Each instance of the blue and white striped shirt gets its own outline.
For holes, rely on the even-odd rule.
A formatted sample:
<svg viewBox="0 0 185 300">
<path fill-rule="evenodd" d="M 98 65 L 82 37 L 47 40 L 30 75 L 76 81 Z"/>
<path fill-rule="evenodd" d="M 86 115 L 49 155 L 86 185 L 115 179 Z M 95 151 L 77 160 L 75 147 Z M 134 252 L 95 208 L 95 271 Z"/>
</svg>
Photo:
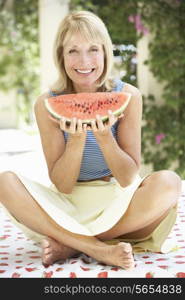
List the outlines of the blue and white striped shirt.
<svg viewBox="0 0 185 300">
<path fill-rule="evenodd" d="M 101 150 L 92 131 L 87 131 L 87 133 L 85 145 L 83 153 L 83 156 L 81 164 L 80 173 L 78 179 L 79 180 L 87 180 L 99 178 L 106 176 L 111 174 L 111 172 L 107 165 Z M 116 82 L 116 86 L 114 87 L 112 91 L 118 91 L 118 92 L 122 90 L 124 85 L 124 81 L 118 80 Z M 112 126 L 111 130 L 115 139 L 117 138 L 117 129 L 118 121 Z M 65 141 L 67 141 L 68 136 L 68 132 L 63 132 L 64 134 Z M 50 95 L 52 96 L 56 96 L 57 95 L 50 91 Z"/>
</svg>

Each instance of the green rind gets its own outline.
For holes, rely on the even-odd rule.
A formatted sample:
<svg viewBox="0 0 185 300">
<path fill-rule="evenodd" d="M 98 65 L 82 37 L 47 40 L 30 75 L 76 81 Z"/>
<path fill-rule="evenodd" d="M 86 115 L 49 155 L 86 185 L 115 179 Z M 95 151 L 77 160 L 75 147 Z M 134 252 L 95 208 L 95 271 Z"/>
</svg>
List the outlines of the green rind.
<svg viewBox="0 0 185 300">
<path fill-rule="evenodd" d="M 48 99 L 50 98 L 46 98 L 45 100 L 44 98 L 45 106 L 50 114 L 51 114 L 51 116 L 58 120 L 62 119 L 61 118 L 61 116 L 60 116 L 52 110 L 50 108 L 50 104 L 49 106 Z"/>
<path fill-rule="evenodd" d="M 114 115 L 118 117 L 125 109 L 127 106 L 130 100 L 131 96 L 131 94 L 129 93 L 124 93 L 128 95 L 128 97 L 124 104 L 117 110 L 113 112 Z M 49 98 L 44 99 L 45 105 L 47 109 L 51 115 L 53 117 L 58 120 L 62 119 L 61 118 L 61 116 L 56 113 L 52 110 L 51 109 L 49 104 L 48 101 Z M 85 119 L 87 120 L 82 120 L 82 124 L 86 124 L 90 125 L 92 120 L 95 120 L 93 119 Z M 106 122 L 108 119 L 109 118 L 107 114 L 106 116 L 102 116 L 101 118 L 103 122 Z M 69 125 L 71 123 L 71 119 L 66 118 L 66 123 Z"/>
</svg>

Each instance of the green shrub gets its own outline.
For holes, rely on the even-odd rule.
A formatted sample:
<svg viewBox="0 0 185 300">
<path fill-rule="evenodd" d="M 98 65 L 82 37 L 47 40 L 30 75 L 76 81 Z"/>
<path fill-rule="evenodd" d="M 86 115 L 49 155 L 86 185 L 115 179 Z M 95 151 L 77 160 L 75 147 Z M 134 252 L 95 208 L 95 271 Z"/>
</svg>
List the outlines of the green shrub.
<svg viewBox="0 0 185 300">
<path fill-rule="evenodd" d="M 38 0 L 14 0 L 11 7 L 7 6 L 8 2 L 0 0 L 0 46 L 1 50 L 0 61 L 0 89 L 5 92 L 7 92 L 12 89 L 16 90 L 17 108 L 23 121 L 27 123 L 31 123 L 33 118 L 32 109 L 33 102 L 39 93 L 39 80 L 40 74 L 39 57 L 38 10 Z"/>
</svg>

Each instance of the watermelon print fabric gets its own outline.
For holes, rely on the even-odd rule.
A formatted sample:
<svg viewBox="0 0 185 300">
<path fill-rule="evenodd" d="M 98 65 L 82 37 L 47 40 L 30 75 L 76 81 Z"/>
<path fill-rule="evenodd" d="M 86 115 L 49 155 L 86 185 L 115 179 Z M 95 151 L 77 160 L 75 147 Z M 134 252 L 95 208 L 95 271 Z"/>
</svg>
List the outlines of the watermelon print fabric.
<svg viewBox="0 0 185 300">
<path fill-rule="evenodd" d="M 173 229 L 168 238 L 173 240 L 177 246 L 173 252 L 166 254 L 145 252 L 143 253 L 135 254 L 135 269 L 130 271 L 126 271 L 120 268 L 112 266 L 106 266 L 83 254 L 67 260 L 58 262 L 53 265 L 46 268 L 41 264 L 41 247 L 31 240 L 27 239 L 23 233 L 13 225 L 9 219 L 0 208 L 0 277 L 7 278 L 19 277 L 30 278 L 36 277 L 39 278 L 71 278 L 79 277 L 77 278 L 114 277 L 118 277 L 122 278 L 127 277 L 145 278 L 154 277 L 158 278 L 165 277 L 169 278 L 178 277 L 185 277 L 185 195 L 185 181 L 183 181 L 183 187 L 181 196 L 179 200 L 178 213 L 177 221 L 173 228 Z"/>
</svg>

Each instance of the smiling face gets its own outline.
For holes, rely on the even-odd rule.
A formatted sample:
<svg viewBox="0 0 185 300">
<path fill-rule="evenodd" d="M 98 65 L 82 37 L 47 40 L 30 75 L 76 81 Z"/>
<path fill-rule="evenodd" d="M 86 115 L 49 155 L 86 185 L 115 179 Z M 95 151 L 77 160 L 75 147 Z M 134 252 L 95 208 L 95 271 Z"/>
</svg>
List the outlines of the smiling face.
<svg viewBox="0 0 185 300">
<path fill-rule="evenodd" d="M 83 37 L 79 34 L 75 34 L 69 39 L 65 42 L 64 40 L 63 50 L 64 56 L 64 62 L 65 70 L 68 76 L 73 82 L 73 86 L 76 92 L 93 92 L 97 91 L 97 82 L 104 70 L 104 56 L 103 45 L 97 42 L 89 41 Z"/>
</svg>

